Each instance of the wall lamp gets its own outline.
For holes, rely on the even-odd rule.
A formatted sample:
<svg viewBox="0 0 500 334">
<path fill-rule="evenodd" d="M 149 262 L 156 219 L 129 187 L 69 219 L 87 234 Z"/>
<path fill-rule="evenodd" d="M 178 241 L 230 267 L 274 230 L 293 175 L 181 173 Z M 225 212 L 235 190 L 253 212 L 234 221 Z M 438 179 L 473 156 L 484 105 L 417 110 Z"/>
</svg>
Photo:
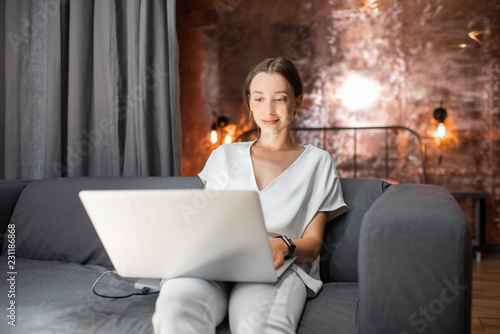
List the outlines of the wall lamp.
<svg viewBox="0 0 500 334">
<path fill-rule="evenodd" d="M 447 111 L 443 107 L 443 101 L 441 101 L 440 106 L 439 108 L 435 109 L 433 113 L 433 117 L 439 122 L 437 130 L 434 134 L 435 138 L 441 139 L 445 137 L 446 135 L 446 129 L 444 123 L 445 118 L 446 119 L 447 115 Z"/>
<path fill-rule="evenodd" d="M 229 119 L 225 116 L 217 116 L 214 111 L 213 113 L 215 118 L 213 123 L 212 123 L 210 135 L 210 139 L 212 144 L 214 144 L 218 142 L 219 138 L 219 133 L 218 128 L 225 128 L 229 123 Z M 227 135 L 223 142 L 231 142 L 232 140 L 231 136 Z"/>
</svg>

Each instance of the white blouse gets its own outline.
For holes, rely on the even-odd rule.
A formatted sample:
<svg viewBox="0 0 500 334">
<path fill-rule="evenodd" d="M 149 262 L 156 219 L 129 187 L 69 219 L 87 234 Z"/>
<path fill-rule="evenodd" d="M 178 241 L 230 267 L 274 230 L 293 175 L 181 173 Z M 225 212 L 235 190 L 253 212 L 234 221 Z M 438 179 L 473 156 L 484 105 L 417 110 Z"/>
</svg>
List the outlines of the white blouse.
<svg viewBox="0 0 500 334">
<path fill-rule="evenodd" d="M 209 190 L 253 190 L 258 192 L 266 226 L 269 233 L 284 235 L 296 240 L 301 237 L 305 229 L 317 212 L 322 211 L 327 213 L 327 222 L 348 210 L 343 198 L 339 177 L 333 159 L 329 153 L 314 146 L 307 144 L 301 155 L 281 174 L 270 183 L 267 187 L 260 191 L 257 186 L 250 152 L 250 148 L 255 141 L 224 144 L 213 151 L 199 176 Z M 313 262 L 300 264 L 296 263 L 292 267 L 299 275 L 308 289 L 308 297 L 315 296 L 322 287 L 319 272 L 319 265 L 320 261 L 319 257 Z"/>
</svg>

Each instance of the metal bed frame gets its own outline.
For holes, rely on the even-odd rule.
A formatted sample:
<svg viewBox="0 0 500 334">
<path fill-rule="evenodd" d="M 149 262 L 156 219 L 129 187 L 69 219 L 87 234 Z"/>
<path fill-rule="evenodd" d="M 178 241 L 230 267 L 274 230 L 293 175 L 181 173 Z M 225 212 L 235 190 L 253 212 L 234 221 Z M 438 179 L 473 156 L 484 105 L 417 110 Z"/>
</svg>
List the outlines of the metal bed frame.
<svg viewBox="0 0 500 334">
<path fill-rule="evenodd" d="M 354 147 L 353 156 L 354 178 L 357 178 L 357 137 L 358 131 L 373 130 L 381 130 L 385 131 L 385 170 L 386 178 L 389 178 L 388 164 L 389 166 L 389 149 L 388 134 L 390 130 L 398 130 L 405 131 L 411 135 L 416 139 L 419 146 L 422 172 L 422 179 L 424 184 L 427 183 L 425 160 L 425 147 L 418 133 L 408 127 L 402 126 L 370 126 L 366 127 L 324 127 L 310 128 L 298 127 L 290 129 L 293 131 L 323 131 L 323 148 L 326 148 L 326 142 L 327 138 L 326 131 L 354 131 Z M 238 137 L 235 141 L 241 141 L 255 133 L 259 130 L 256 127 L 245 132 Z"/>
</svg>

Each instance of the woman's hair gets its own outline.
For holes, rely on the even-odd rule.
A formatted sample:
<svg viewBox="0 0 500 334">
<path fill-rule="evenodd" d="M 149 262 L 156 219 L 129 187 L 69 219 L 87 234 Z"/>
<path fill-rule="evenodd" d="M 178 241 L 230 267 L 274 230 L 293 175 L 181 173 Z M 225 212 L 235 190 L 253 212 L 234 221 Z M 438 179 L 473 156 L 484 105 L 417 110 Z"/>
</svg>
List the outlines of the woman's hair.
<svg viewBox="0 0 500 334">
<path fill-rule="evenodd" d="M 303 92 L 303 87 L 302 80 L 294 64 L 289 60 L 283 57 L 278 57 L 276 58 L 268 58 L 253 67 L 246 79 L 243 88 L 243 97 L 246 105 L 249 109 L 249 104 L 250 86 L 253 79 L 258 73 L 265 72 L 269 74 L 279 73 L 289 82 L 293 89 L 295 98 L 299 97 Z"/>
</svg>

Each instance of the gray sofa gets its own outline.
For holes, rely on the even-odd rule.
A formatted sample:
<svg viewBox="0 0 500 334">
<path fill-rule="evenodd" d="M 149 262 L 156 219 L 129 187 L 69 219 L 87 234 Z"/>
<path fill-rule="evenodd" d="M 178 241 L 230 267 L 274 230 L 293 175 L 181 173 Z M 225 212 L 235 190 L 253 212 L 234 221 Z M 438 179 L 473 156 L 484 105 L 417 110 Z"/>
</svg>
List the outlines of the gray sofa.
<svg viewBox="0 0 500 334">
<path fill-rule="evenodd" d="M 368 333 L 399 334 L 422 333 L 457 334 L 470 332 L 471 285 L 471 251 L 469 229 L 460 208 L 447 190 L 439 186 L 402 184 L 390 185 L 380 180 L 342 179 L 342 187 L 349 212 L 328 223 L 321 256 L 321 275 L 325 283 L 322 291 L 316 298 L 308 300 L 297 333 Z M 201 188 L 202 184 L 196 177 L 144 178 L 67 178 L 32 181 L 0 181 L 0 232 L 2 241 L 1 266 L 4 278 L 0 282 L 0 333 L 152 333 L 151 318 L 154 311 L 156 295 L 136 296 L 124 299 L 105 299 L 92 294 L 92 284 L 111 264 L 77 196 L 81 189 L 192 188 Z M 102 294 L 122 294 L 134 290 L 134 280 L 111 275 L 105 276 L 96 288 Z M 226 321 L 218 329 L 218 333 L 228 333 Z M 148 237 L 141 234 L 138 226 L 138 237 Z"/>
</svg>

